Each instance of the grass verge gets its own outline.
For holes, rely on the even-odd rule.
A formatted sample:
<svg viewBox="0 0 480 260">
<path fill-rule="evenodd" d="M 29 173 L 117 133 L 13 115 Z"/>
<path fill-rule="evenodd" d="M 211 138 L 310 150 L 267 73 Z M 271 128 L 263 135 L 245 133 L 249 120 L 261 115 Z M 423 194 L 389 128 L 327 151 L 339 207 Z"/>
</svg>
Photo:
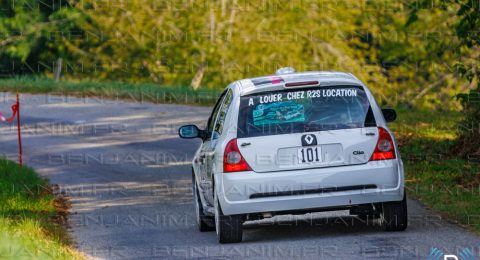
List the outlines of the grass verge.
<svg viewBox="0 0 480 260">
<path fill-rule="evenodd" d="M 466 159 L 451 153 L 457 133 L 456 126 L 462 115 L 458 112 L 407 110 L 398 109 L 398 120 L 390 126 L 395 133 L 400 145 L 401 154 L 404 162 L 408 193 L 436 211 L 460 224 L 467 226 L 480 235 L 480 186 L 480 166 L 477 161 Z"/>
<path fill-rule="evenodd" d="M 39 94 L 64 95 L 80 97 L 88 97 L 103 98 L 112 100 L 127 100 L 137 102 L 169 103 L 178 104 L 211 105 L 215 103 L 221 91 L 216 89 L 206 89 L 194 90 L 189 87 L 181 86 L 162 86 L 157 84 L 145 83 L 140 84 L 115 82 L 74 81 L 55 81 L 51 79 L 40 77 L 19 77 L 15 78 L 0 79 L 0 91 Z"/>
<path fill-rule="evenodd" d="M 62 202 L 55 198 L 49 185 L 45 179 L 41 178 L 31 169 L 27 167 L 20 169 L 17 164 L 6 160 L 0 159 L 0 259 L 83 259 L 82 255 L 72 249 L 69 238 L 64 226 L 60 223 L 63 218 L 60 214 L 61 209 L 59 207 Z"/>
</svg>

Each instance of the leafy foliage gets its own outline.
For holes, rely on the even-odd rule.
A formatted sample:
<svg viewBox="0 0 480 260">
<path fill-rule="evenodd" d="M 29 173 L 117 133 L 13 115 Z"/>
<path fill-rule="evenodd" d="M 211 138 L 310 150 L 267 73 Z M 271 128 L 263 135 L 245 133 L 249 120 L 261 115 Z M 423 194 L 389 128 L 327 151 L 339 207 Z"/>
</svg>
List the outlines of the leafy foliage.
<svg viewBox="0 0 480 260">
<path fill-rule="evenodd" d="M 458 143 L 456 149 L 459 154 L 468 157 L 476 156 L 480 155 L 480 141 L 478 137 L 480 130 L 480 71 L 478 70 L 479 64 L 480 36 L 477 31 L 480 26 L 480 2 L 473 0 L 440 0 L 431 1 L 421 0 L 418 6 L 413 8 L 409 20 L 414 21 L 418 19 L 421 8 L 427 7 L 428 2 L 434 6 L 433 10 L 455 10 L 455 22 L 451 25 L 454 29 L 459 40 L 454 46 L 458 49 L 463 50 L 467 49 L 470 55 L 465 55 L 462 53 L 461 59 L 455 62 L 455 67 L 458 74 L 470 83 L 469 91 L 456 95 L 457 99 L 461 101 L 464 118 L 458 125 L 459 133 Z"/>
<path fill-rule="evenodd" d="M 457 96 L 462 103 L 465 117 L 462 124 L 472 127 L 460 128 L 461 132 L 459 140 L 459 144 L 461 153 L 468 156 L 475 156 L 480 155 L 480 141 L 478 137 L 480 132 L 480 85 L 479 54 L 469 63 L 460 63 L 458 66 L 460 73 L 468 79 L 476 87 L 469 92 Z M 456 0 L 458 7 L 457 15 L 461 18 L 456 27 L 458 36 L 467 47 L 474 49 L 478 52 L 480 45 L 480 36 L 477 29 L 480 28 L 480 2 L 472 0 Z"/>
<path fill-rule="evenodd" d="M 60 6 L 52 0 L 50 8 L 27 8 L 23 5 L 12 7 L 13 0 L 4 3 L 0 29 L 7 41 L 2 48 L 0 66 L 10 74 L 29 73 L 51 74 L 56 60 L 61 57 L 64 61 L 63 76 L 73 79 L 103 80 L 137 82 L 153 82 L 159 85 L 190 85 L 195 77 L 202 87 L 221 89 L 228 83 L 242 78 L 273 73 L 278 67 L 291 66 L 301 70 L 336 70 L 352 72 L 374 89 L 381 103 L 391 105 L 402 104 L 432 108 L 459 107 L 453 96 L 470 88 L 470 82 L 458 76 L 453 65 L 461 58 L 474 59 L 475 50 L 462 46 L 453 24 L 458 22 L 455 8 L 440 1 L 435 1 L 441 8 L 426 8 L 431 1 L 421 0 L 401 2 L 391 1 L 263 1 L 247 0 L 173 1 L 138 0 L 113 2 L 104 0 L 62 1 Z M 18 39 L 11 31 L 25 31 Z M 19 68 L 11 69 L 12 59 L 16 60 Z M 462 23 L 467 27 L 475 26 L 469 20 Z M 28 0 L 33 6 L 38 1 Z"/>
<path fill-rule="evenodd" d="M 462 102 L 464 118 L 459 125 L 459 137 L 458 144 L 456 148 L 459 154 L 468 157 L 474 158 L 480 156 L 480 140 L 479 136 L 480 130 L 480 86 L 477 84 L 477 88 L 472 90 L 467 93 L 457 95 L 458 99 Z"/>
<path fill-rule="evenodd" d="M 66 0 L 49 0 L 45 1 L 27 0 L 5 0 L 0 3 L 0 68 L 4 76 L 11 76 L 23 73 L 36 73 L 43 72 L 47 62 L 63 55 L 63 47 L 55 42 L 55 39 L 66 32 L 74 29 L 76 24 L 71 21 L 75 18 L 76 12 L 71 8 Z"/>
</svg>

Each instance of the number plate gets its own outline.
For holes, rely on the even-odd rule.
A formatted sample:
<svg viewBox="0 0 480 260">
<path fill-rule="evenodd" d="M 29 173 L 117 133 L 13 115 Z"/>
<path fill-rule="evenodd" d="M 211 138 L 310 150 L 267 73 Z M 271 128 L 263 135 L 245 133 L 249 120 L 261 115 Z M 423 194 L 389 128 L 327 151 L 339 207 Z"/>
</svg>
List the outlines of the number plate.
<svg viewBox="0 0 480 260">
<path fill-rule="evenodd" d="M 312 146 L 310 147 L 306 147 L 298 148 L 298 160 L 299 164 L 305 164 L 320 163 L 322 162 L 321 153 L 321 148 L 318 146 Z"/>
</svg>

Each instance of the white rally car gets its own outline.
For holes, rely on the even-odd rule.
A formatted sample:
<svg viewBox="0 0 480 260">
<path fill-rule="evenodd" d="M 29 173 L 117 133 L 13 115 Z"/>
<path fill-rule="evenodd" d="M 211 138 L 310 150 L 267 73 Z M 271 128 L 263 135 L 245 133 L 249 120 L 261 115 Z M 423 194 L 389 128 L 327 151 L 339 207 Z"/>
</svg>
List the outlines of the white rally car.
<svg viewBox="0 0 480 260">
<path fill-rule="evenodd" d="M 201 138 L 203 142 L 194 157 L 192 174 L 195 211 L 200 232 L 215 229 L 220 243 L 241 242 L 243 222 L 284 214 L 300 214 L 331 210 L 350 210 L 350 214 L 357 215 L 362 219 L 372 216 L 388 231 L 401 231 L 407 228 L 407 211 L 403 165 L 393 134 L 386 123 L 395 120 L 397 114 L 391 109 L 380 109 L 368 88 L 352 74 L 337 72 L 312 72 L 296 73 L 290 68 L 282 68 L 275 75 L 241 80 L 232 83 L 224 90 L 215 106 L 204 130 L 194 125 L 183 126 L 178 130 L 181 138 Z"/>
</svg>

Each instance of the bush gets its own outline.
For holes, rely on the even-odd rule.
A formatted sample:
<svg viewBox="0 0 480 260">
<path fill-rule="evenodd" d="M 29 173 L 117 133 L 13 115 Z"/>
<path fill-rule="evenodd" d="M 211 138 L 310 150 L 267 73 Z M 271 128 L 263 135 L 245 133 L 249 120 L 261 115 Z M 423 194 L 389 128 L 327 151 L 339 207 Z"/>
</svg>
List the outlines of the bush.
<svg viewBox="0 0 480 260">
<path fill-rule="evenodd" d="M 469 158 L 476 158 L 480 156 L 480 82 L 476 89 L 471 90 L 469 93 L 465 93 L 457 95 L 457 97 L 460 101 L 462 105 L 463 109 L 463 119 L 460 123 L 458 129 L 458 136 L 459 136 L 457 144 L 455 148 L 458 153 L 463 156 Z"/>
</svg>

